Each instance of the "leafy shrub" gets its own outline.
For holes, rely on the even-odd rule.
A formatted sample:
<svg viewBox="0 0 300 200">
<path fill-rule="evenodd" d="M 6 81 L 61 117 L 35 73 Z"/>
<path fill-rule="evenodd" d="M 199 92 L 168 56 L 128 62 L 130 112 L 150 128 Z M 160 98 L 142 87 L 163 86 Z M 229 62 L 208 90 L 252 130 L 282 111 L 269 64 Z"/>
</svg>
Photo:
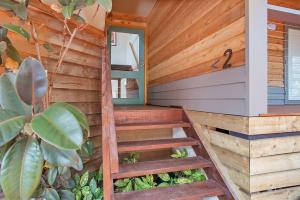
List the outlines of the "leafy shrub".
<svg viewBox="0 0 300 200">
<path fill-rule="evenodd" d="M 192 170 L 186 170 L 177 172 L 173 172 L 160 174 L 141 176 L 143 177 L 130 178 L 120 179 L 114 182 L 116 192 L 128 192 L 132 191 L 139 190 L 149 189 L 157 187 L 166 187 L 179 184 L 183 184 L 197 182 L 206 180 L 206 177 L 201 169 L 194 169 Z M 139 155 L 136 153 L 131 153 L 129 156 L 124 158 L 123 161 L 124 163 L 131 164 L 138 162 Z M 186 149 L 176 150 L 174 154 L 170 156 L 175 159 L 184 158 L 188 156 L 188 153 Z"/>
<path fill-rule="evenodd" d="M 80 177 L 77 173 L 74 177 L 75 185 L 72 190 L 73 194 L 76 195 L 74 199 L 79 200 L 83 199 L 84 200 L 102 200 L 103 198 L 103 187 L 102 183 L 103 179 L 102 167 L 101 167 L 98 173 L 92 173 L 86 172 L 81 176 Z"/>
</svg>

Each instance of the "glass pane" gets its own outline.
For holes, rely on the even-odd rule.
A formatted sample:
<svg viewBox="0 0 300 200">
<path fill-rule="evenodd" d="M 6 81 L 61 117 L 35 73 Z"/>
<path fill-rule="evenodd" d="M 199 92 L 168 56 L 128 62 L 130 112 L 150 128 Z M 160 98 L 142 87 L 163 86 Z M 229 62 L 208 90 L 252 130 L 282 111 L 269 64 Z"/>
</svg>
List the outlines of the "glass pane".
<svg viewBox="0 0 300 200">
<path fill-rule="evenodd" d="M 300 47 L 300 30 L 293 29 L 289 29 L 288 32 L 288 99 L 291 100 L 300 100 Z"/>
<path fill-rule="evenodd" d="M 139 65 L 139 35 L 137 34 L 126 33 L 116 32 L 112 32 L 111 35 L 111 69 L 113 70 L 130 71 L 138 71 Z"/>
<path fill-rule="evenodd" d="M 135 99 L 139 98 L 139 87 L 138 80 L 134 79 L 126 78 L 114 78 L 112 81 L 112 96 L 113 98 L 128 99 Z"/>
</svg>

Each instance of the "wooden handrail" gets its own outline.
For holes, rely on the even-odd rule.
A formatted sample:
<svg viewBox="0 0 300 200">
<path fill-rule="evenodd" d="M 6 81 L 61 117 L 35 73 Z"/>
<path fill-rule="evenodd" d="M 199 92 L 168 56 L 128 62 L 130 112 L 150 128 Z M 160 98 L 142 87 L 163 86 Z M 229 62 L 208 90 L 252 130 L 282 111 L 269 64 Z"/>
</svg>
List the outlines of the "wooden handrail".
<svg viewBox="0 0 300 200">
<path fill-rule="evenodd" d="M 102 146 L 103 178 L 104 200 L 113 200 L 113 184 L 112 173 L 117 173 L 119 170 L 119 164 L 117 146 L 116 132 L 115 125 L 114 116 L 114 112 L 112 100 L 111 72 L 108 59 L 108 53 L 107 46 L 106 44 L 102 50 L 102 79 L 101 83 L 102 92 L 101 98 L 102 120 Z"/>
</svg>

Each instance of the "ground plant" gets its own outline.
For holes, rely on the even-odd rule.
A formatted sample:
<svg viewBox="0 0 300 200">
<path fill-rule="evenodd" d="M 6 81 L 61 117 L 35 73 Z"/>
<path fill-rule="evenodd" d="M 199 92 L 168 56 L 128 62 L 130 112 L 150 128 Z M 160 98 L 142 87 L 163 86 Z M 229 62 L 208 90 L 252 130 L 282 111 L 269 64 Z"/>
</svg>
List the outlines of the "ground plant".
<svg viewBox="0 0 300 200">
<path fill-rule="evenodd" d="M 194 169 L 192 170 L 187 170 L 183 171 L 166 173 L 160 174 L 148 175 L 140 177 L 120 179 L 114 182 L 115 188 L 115 192 L 128 192 L 132 191 L 149 189 L 157 187 L 166 187 L 179 184 L 183 184 L 197 182 L 206 180 L 206 177 L 202 170 L 203 169 Z M 123 161 L 124 163 L 131 164 L 138 162 L 139 158 L 139 154 L 135 153 L 130 153 L 129 156 L 124 158 Z M 188 153 L 186 149 L 177 149 L 171 156 L 173 159 L 184 158 L 188 156 Z"/>
</svg>

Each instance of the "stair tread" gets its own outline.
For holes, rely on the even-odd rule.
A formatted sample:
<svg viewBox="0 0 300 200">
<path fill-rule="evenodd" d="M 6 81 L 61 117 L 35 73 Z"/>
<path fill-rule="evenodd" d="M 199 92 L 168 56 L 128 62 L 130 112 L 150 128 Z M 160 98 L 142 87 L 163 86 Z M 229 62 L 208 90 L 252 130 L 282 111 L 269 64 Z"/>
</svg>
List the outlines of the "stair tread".
<svg viewBox="0 0 300 200">
<path fill-rule="evenodd" d="M 197 156 L 198 157 L 193 157 L 176 159 L 158 160 L 154 161 L 150 161 L 140 162 L 133 164 L 121 164 L 118 173 L 112 174 L 113 178 L 115 179 L 133 177 L 141 176 L 151 174 L 155 174 L 180 171 L 190 169 L 197 169 L 211 167 L 212 165 L 211 161 L 206 160 L 201 157 Z"/>
<path fill-rule="evenodd" d="M 117 124 L 116 126 L 116 130 L 137 130 L 150 129 L 154 129 L 171 128 L 187 127 L 191 127 L 191 125 L 189 122 L 177 121 L 173 121 L 171 122 L 165 122 L 159 123 L 155 122 L 149 123 L 139 123 L 121 124 Z"/>
<path fill-rule="evenodd" d="M 215 181 L 213 180 L 206 180 L 206 181 L 189 184 L 185 184 L 167 187 L 161 188 L 156 188 L 152 189 L 135 191 L 131 192 L 123 193 L 115 193 L 115 200 L 142 200 L 140 199 L 147 200 L 154 200 L 152 199 L 159 200 L 196 200 L 208 197 L 218 196 L 225 195 L 225 188 Z"/>
<path fill-rule="evenodd" d="M 199 142 L 195 139 L 188 137 L 186 138 L 179 138 L 165 139 L 153 140 L 137 141 L 119 142 L 118 145 L 118 152 L 121 153 L 132 152 L 136 151 L 153 150 L 164 149 L 180 147 L 187 146 L 194 146 L 199 144 Z"/>
</svg>

